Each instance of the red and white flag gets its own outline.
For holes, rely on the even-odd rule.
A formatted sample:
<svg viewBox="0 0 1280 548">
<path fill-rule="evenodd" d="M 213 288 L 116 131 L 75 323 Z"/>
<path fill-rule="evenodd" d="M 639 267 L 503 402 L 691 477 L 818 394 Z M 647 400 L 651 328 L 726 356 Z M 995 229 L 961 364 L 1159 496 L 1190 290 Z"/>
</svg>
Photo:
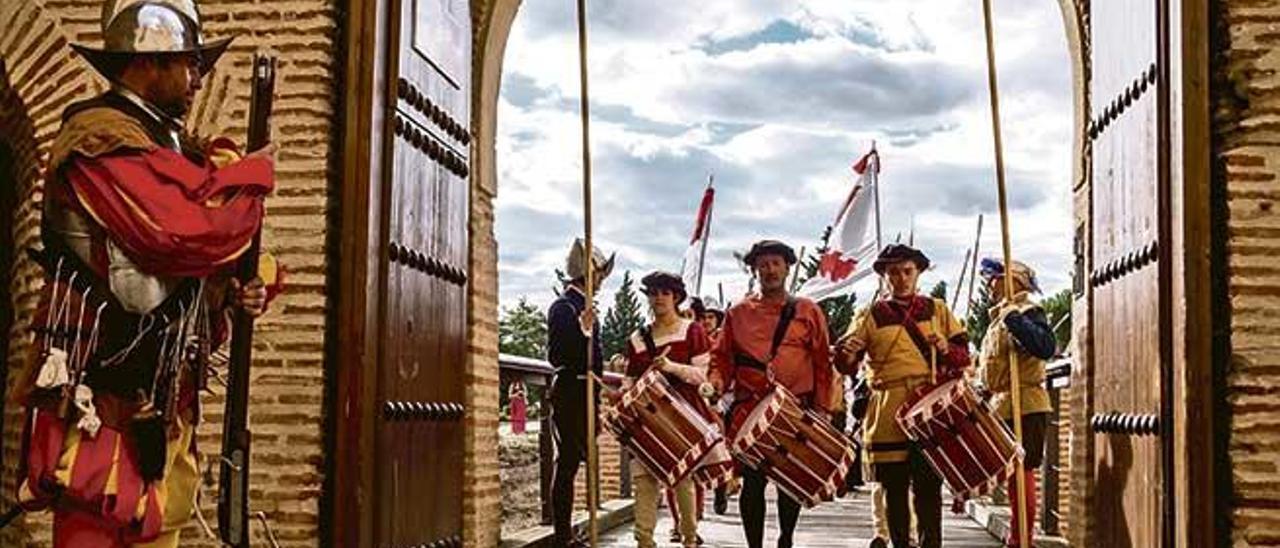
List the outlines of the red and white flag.
<svg viewBox="0 0 1280 548">
<path fill-rule="evenodd" d="M 877 215 L 874 204 L 880 166 L 877 152 L 873 149 L 851 167 L 857 176 L 855 184 L 838 213 L 825 252 L 820 256 L 817 272 L 797 291 L 798 295 L 816 301 L 846 295 L 851 292 L 854 284 L 872 272 L 870 266 L 877 251 L 875 238 L 870 232 L 872 215 Z"/>
<path fill-rule="evenodd" d="M 694 228 L 689 245 L 685 253 L 682 268 L 682 277 L 689 295 L 694 296 L 700 295 L 706 247 L 709 239 L 714 198 L 713 180 L 710 180 L 700 203 Z"/>
</svg>

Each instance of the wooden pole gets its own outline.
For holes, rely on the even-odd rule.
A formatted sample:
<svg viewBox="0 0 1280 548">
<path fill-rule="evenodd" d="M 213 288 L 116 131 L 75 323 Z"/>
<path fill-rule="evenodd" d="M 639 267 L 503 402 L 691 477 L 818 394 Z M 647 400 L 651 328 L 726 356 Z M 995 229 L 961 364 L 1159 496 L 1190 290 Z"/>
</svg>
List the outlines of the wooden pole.
<svg viewBox="0 0 1280 548">
<path fill-rule="evenodd" d="M 702 298 L 702 285 L 705 263 L 705 259 L 711 231 L 711 226 L 714 210 L 714 197 L 707 213 L 706 225 L 703 229 L 703 233 L 699 235 L 701 239 L 701 245 L 694 297 Z M 714 183 L 714 173 L 709 175 L 707 188 L 712 190 Z"/>
<path fill-rule="evenodd" d="M 988 72 L 988 79 L 997 181 L 1004 265 L 1004 300 L 1008 301 L 1014 295 L 1011 275 L 1012 261 L 1005 175 L 1002 146 L 997 76 L 995 61 L 994 36 L 991 0 L 983 0 L 983 9 Z M 1014 431 L 1017 447 L 1022 447 L 1023 434 L 1021 422 L 1022 414 L 1019 364 L 1015 345 L 1008 344 Z M 1018 526 L 1019 546 L 1030 547 L 1029 517 L 1026 513 L 1026 489 L 1023 459 L 1018 459 L 1015 480 L 1017 492 L 1014 501 Z"/>
<path fill-rule="evenodd" d="M 874 154 L 874 166 L 868 166 L 868 169 L 872 169 L 871 177 L 873 192 L 875 214 L 876 246 L 876 253 L 878 254 L 884 250 L 882 230 L 880 197 L 878 176 L 880 167 L 878 153 L 876 149 L 875 142 L 873 141 L 871 154 Z M 872 301 L 885 298 L 889 295 L 890 291 L 886 276 L 881 276 L 876 298 Z"/>
<path fill-rule="evenodd" d="M 966 300 L 966 316 L 970 310 L 973 298 L 973 292 L 977 277 L 977 265 L 980 260 L 980 242 L 984 217 L 981 213 L 978 217 L 978 222 L 975 237 L 975 243 L 973 247 L 973 260 L 970 266 L 969 287 L 968 294 Z"/>
<path fill-rule="evenodd" d="M 953 312 L 956 310 L 960 294 L 966 279 L 966 274 L 969 268 L 969 263 L 970 259 L 973 255 L 973 249 L 968 249 L 960 270 L 958 281 L 953 290 L 954 292 L 952 299 L 951 308 Z M 976 260 L 976 256 L 972 258 Z"/>
<path fill-rule="evenodd" d="M 938 357 L 938 352 L 936 344 L 931 344 L 930 352 L 931 356 L 931 384 L 936 386 L 938 382 L 938 367 L 937 363 Z M 937 318 L 938 314 L 936 310 L 930 319 L 930 325 L 932 333 L 935 336 L 941 337 L 938 328 Z"/>
<path fill-rule="evenodd" d="M 585 260 L 585 307 L 591 310 L 594 306 L 594 250 L 592 226 L 592 200 L 591 167 L 587 49 L 586 9 L 585 0 L 577 0 L 578 41 L 580 73 L 580 105 L 582 136 L 582 148 Z M 587 337 L 586 363 L 587 433 L 587 497 L 589 540 L 592 547 L 598 546 L 597 500 L 598 468 L 596 441 L 596 413 L 593 344 L 594 326 Z"/>
<path fill-rule="evenodd" d="M 798 290 L 799 282 L 799 276 L 807 250 L 805 246 L 802 246 L 793 269 L 790 285 L 790 291 L 788 292 L 794 293 Z"/>
</svg>

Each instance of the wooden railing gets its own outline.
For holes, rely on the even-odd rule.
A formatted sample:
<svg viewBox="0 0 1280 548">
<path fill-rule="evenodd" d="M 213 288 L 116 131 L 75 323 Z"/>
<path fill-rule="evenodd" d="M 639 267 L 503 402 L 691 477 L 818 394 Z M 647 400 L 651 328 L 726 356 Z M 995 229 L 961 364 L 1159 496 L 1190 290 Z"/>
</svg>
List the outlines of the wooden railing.
<svg viewBox="0 0 1280 548">
<path fill-rule="evenodd" d="M 505 354 L 499 354 L 500 377 L 506 381 L 522 379 L 527 387 L 541 387 L 542 399 L 538 403 L 540 425 L 538 434 L 539 450 L 541 521 L 544 526 L 552 523 L 551 489 L 554 470 L 554 443 L 550 404 L 548 400 L 551 381 L 556 370 L 547 361 Z M 622 497 L 631 497 L 630 469 L 627 452 L 623 451 L 620 469 Z M 604 372 L 604 384 L 616 387 L 621 385 L 622 376 L 612 372 Z"/>
<path fill-rule="evenodd" d="M 1042 494 L 1042 528 L 1047 535 L 1056 536 L 1060 534 L 1060 498 L 1062 451 L 1059 435 L 1062 390 L 1070 387 L 1072 363 L 1068 357 L 1052 361 L 1046 368 L 1046 387 L 1050 396 L 1052 411 L 1045 435 L 1045 452 L 1041 472 L 1044 486 Z"/>
</svg>

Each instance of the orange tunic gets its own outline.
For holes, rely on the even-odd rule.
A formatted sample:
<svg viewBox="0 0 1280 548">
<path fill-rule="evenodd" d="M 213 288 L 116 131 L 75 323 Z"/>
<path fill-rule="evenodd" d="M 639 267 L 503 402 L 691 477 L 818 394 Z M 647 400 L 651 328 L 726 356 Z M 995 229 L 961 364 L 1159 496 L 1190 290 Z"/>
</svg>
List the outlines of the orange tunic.
<svg viewBox="0 0 1280 548">
<path fill-rule="evenodd" d="M 719 391 L 733 389 L 735 401 L 729 432 L 734 433 L 769 386 L 768 374 L 760 369 L 739 365 L 735 361 L 735 353 L 741 353 L 767 365 L 776 382 L 821 411 L 830 413 L 835 407 L 830 386 L 834 379 L 830 353 L 828 328 L 824 313 L 812 300 L 797 298 L 796 312 L 774 357 L 769 359 L 773 336 L 785 302 L 754 295 L 733 306 L 726 314 L 721 332 L 713 349 L 709 380 Z"/>
</svg>

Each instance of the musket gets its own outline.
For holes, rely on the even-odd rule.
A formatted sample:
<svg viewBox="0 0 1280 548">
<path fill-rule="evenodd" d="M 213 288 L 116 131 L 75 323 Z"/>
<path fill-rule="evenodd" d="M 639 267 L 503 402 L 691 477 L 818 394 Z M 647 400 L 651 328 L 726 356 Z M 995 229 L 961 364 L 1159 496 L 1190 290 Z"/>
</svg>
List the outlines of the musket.
<svg viewBox="0 0 1280 548">
<path fill-rule="evenodd" d="M 249 530 L 250 516 L 248 511 L 250 436 L 248 428 L 249 381 L 254 323 L 254 318 L 241 308 L 236 308 L 232 330 L 228 368 L 218 495 L 218 523 L 219 535 L 223 543 L 234 548 L 247 548 L 249 544 Z M 252 152 L 260 149 L 268 144 L 270 136 L 268 124 L 273 102 L 276 62 L 275 57 L 256 53 L 253 60 L 251 99 L 246 150 Z M 243 288 L 258 275 L 261 226 L 237 265 L 236 276 Z"/>
</svg>

